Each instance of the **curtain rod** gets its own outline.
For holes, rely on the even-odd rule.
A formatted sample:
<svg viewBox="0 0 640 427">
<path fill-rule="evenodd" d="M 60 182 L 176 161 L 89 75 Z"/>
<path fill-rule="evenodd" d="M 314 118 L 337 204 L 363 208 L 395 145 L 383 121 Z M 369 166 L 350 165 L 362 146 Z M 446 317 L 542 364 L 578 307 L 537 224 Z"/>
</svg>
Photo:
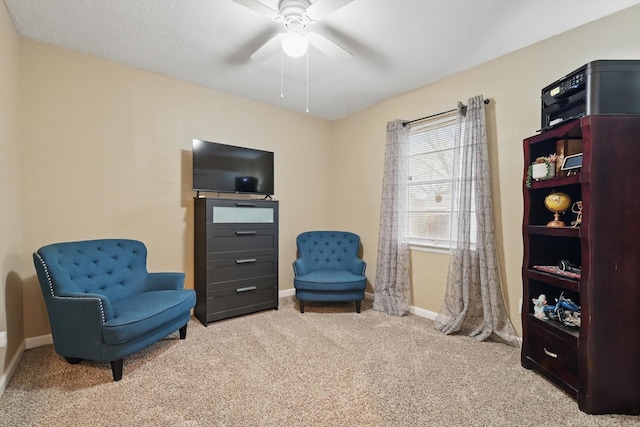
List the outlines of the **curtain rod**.
<svg viewBox="0 0 640 427">
<path fill-rule="evenodd" d="M 403 127 L 405 127 L 410 124 L 424 120 L 442 115 L 453 112 L 457 111 L 457 109 L 452 109 L 450 110 L 438 113 L 410 121 L 403 122 Z M 484 99 L 484 101 L 483 101 L 485 105 L 490 103 L 490 99 Z"/>
</svg>

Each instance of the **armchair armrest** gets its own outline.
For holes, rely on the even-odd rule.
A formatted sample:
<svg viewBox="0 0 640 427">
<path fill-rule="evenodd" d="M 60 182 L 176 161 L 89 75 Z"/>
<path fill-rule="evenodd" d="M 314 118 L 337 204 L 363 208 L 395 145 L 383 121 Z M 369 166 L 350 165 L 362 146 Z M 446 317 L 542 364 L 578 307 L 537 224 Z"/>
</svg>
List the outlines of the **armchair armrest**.
<svg viewBox="0 0 640 427">
<path fill-rule="evenodd" d="M 72 292 L 54 296 L 52 302 L 54 309 L 65 312 L 64 318 L 70 318 L 77 315 L 77 319 L 84 319 L 91 318 L 93 313 L 98 313 L 100 324 L 105 323 L 114 317 L 112 305 L 108 297 L 102 294 L 88 293 L 82 293 Z"/>
<path fill-rule="evenodd" d="M 56 352 L 64 356 L 83 358 L 94 360 L 102 360 L 100 349 L 102 344 L 104 324 L 113 317 L 113 311 L 109 298 L 98 294 L 72 293 L 64 296 L 55 296 L 49 301 L 50 309 L 50 323 Z"/>
<path fill-rule="evenodd" d="M 298 258 L 293 263 L 294 277 L 297 277 L 309 273 L 309 269 L 304 259 Z"/>
<path fill-rule="evenodd" d="M 359 258 L 354 258 L 351 263 L 350 268 L 349 268 L 351 273 L 364 276 L 365 275 L 366 267 L 366 262 L 363 260 Z"/>
<path fill-rule="evenodd" d="M 184 288 L 185 274 L 181 272 L 160 272 L 158 273 L 148 273 L 143 286 L 143 291 L 166 290 L 180 290 Z"/>
</svg>

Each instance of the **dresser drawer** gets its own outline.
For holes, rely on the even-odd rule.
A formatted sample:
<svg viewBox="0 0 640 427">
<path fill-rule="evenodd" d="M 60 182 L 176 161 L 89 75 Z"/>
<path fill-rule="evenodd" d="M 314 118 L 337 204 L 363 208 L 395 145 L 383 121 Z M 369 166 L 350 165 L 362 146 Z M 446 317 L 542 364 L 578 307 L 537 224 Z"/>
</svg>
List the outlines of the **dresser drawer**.
<svg viewBox="0 0 640 427">
<path fill-rule="evenodd" d="M 207 261 L 206 266 L 206 285 L 215 284 L 219 287 L 224 287 L 233 286 L 230 282 L 242 281 L 248 279 L 273 276 L 277 278 L 278 270 L 278 260 L 277 255 L 271 255 L 267 256 L 251 256 Z"/>
<path fill-rule="evenodd" d="M 250 228 L 278 228 L 278 202 L 259 200 L 237 200 L 207 199 L 206 222 L 208 226 L 219 229 Z"/>
<path fill-rule="evenodd" d="M 577 390 L 579 386 L 579 363 L 577 343 L 575 338 L 569 336 L 565 337 L 553 333 L 547 330 L 536 320 L 529 320 L 527 328 L 530 353 L 529 356 L 532 360 L 562 381 L 573 388 Z"/>
<path fill-rule="evenodd" d="M 267 229 L 255 228 L 240 229 L 236 228 L 230 229 L 217 229 L 208 227 L 206 242 L 207 260 L 240 257 L 240 258 L 253 257 L 265 255 L 274 255 L 278 253 L 278 245 L 277 230 L 272 228 Z"/>
<path fill-rule="evenodd" d="M 206 294 L 207 302 L 206 301 L 207 309 L 206 321 L 209 322 L 235 316 L 278 307 L 278 289 L 277 282 L 271 281 L 270 282 L 258 283 L 222 289 L 215 289 L 209 286 Z"/>
</svg>

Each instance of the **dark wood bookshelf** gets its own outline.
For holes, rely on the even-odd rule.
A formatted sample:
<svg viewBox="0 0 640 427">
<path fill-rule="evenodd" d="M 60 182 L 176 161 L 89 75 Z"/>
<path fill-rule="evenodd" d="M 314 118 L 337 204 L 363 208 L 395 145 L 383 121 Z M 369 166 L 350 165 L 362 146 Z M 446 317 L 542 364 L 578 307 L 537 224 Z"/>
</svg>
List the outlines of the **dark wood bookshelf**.
<svg viewBox="0 0 640 427">
<path fill-rule="evenodd" d="M 640 181 L 640 114 L 585 116 L 523 140 L 524 162 L 523 188 L 524 206 L 522 234 L 524 247 L 522 271 L 523 289 L 522 321 L 523 327 L 522 365 L 537 372 L 576 400 L 581 411 L 592 414 L 616 413 L 639 415 L 640 411 L 640 263 L 640 194 L 637 188 Z M 538 157 L 554 153 L 558 144 L 567 139 L 581 141 L 583 157 L 580 173 L 531 182 L 527 187 L 528 166 Z M 543 320 L 535 317 L 532 299 L 544 294 L 551 305 L 562 293 L 580 306 L 581 327 L 567 326 L 556 320 Z M 576 227 L 569 226 L 577 217 L 569 208 L 561 217 L 568 227 L 547 227 L 554 215 L 544 207 L 544 198 L 553 191 L 565 192 L 574 201 L 582 200 L 582 223 Z M 561 258 L 581 267 L 580 277 L 572 278 L 539 270 L 533 266 L 557 266 Z"/>
</svg>

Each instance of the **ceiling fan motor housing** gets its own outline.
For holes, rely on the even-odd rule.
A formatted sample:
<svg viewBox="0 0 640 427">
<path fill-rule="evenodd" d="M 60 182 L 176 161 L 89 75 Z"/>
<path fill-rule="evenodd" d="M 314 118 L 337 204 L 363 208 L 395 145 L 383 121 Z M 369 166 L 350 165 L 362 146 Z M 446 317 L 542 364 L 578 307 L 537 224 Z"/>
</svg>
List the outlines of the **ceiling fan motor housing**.
<svg viewBox="0 0 640 427">
<path fill-rule="evenodd" d="M 284 22 L 288 29 L 290 25 L 298 25 L 303 28 L 310 22 L 309 18 L 305 14 L 306 10 L 310 5 L 310 0 L 281 0 L 279 7 L 280 15 L 284 21 Z"/>
</svg>

